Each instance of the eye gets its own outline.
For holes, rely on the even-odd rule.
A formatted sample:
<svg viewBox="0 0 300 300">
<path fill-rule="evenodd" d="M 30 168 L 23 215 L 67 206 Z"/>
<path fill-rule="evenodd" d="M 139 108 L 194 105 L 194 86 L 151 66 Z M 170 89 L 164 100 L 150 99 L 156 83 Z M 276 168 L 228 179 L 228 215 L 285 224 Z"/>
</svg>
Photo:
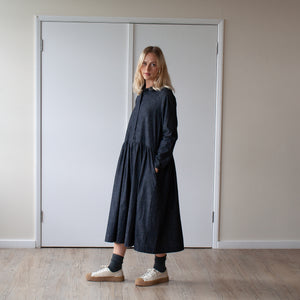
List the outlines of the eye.
<svg viewBox="0 0 300 300">
<path fill-rule="evenodd" d="M 154 63 L 151 64 L 153 65 L 151 66 L 156 67 L 156 64 Z"/>
<path fill-rule="evenodd" d="M 144 60 L 142 64 L 143 65 L 147 65 L 147 64 Z"/>
</svg>

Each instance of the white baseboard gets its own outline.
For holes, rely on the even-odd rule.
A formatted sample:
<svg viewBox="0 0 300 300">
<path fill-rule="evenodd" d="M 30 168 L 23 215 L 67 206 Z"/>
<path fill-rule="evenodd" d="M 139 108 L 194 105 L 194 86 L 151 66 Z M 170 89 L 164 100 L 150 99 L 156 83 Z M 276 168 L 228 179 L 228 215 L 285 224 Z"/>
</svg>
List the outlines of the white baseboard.
<svg viewBox="0 0 300 300">
<path fill-rule="evenodd" d="M 217 248 L 222 249 L 300 249 L 300 240 L 276 240 L 272 241 L 256 240 L 235 240 L 231 241 L 221 241 L 217 242 Z M 0 248 L 36 248 L 36 240 L 26 240 L 0 239 Z"/>
<path fill-rule="evenodd" d="M 300 249 L 300 240 L 269 240 L 271 241 L 265 240 L 238 240 L 228 241 L 224 240 L 226 241 L 219 241 L 217 244 L 217 248 L 224 249 Z"/>
<path fill-rule="evenodd" d="M 0 248 L 35 248 L 35 244 L 36 244 L 35 240 L 22 240 L 4 239 L 0 239 Z"/>
</svg>

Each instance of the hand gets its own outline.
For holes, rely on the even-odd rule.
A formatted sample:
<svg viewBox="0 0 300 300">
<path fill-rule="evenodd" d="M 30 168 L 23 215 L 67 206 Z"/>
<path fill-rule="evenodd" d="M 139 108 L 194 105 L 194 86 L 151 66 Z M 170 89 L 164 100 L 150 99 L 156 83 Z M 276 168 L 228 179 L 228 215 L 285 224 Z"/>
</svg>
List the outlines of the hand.
<svg viewBox="0 0 300 300">
<path fill-rule="evenodd" d="M 159 171 L 159 169 L 157 168 L 155 168 L 155 172 L 158 173 Z"/>
</svg>

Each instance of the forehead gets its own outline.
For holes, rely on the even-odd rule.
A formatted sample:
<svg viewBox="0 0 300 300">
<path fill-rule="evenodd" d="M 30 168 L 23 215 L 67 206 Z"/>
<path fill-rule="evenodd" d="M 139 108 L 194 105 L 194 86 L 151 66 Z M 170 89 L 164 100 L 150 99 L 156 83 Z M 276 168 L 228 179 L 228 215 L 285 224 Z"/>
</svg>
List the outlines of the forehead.
<svg viewBox="0 0 300 300">
<path fill-rule="evenodd" d="M 157 57 L 153 52 L 152 54 L 151 52 L 147 54 L 144 59 L 146 61 L 157 61 Z"/>
</svg>

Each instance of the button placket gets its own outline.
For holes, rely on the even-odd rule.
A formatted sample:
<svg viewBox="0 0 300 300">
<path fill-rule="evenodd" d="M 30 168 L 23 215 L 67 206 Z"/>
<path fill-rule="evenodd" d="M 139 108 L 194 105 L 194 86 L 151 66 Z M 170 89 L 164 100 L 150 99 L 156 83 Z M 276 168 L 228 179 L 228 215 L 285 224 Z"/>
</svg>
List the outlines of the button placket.
<svg viewBox="0 0 300 300">
<path fill-rule="evenodd" d="M 139 115 L 141 103 L 143 99 L 143 94 L 142 92 L 141 98 L 139 102 L 138 110 L 135 122 L 134 130 L 133 135 L 133 140 L 137 139 L 136 138 L 136 129 Z"/>
</svg>

